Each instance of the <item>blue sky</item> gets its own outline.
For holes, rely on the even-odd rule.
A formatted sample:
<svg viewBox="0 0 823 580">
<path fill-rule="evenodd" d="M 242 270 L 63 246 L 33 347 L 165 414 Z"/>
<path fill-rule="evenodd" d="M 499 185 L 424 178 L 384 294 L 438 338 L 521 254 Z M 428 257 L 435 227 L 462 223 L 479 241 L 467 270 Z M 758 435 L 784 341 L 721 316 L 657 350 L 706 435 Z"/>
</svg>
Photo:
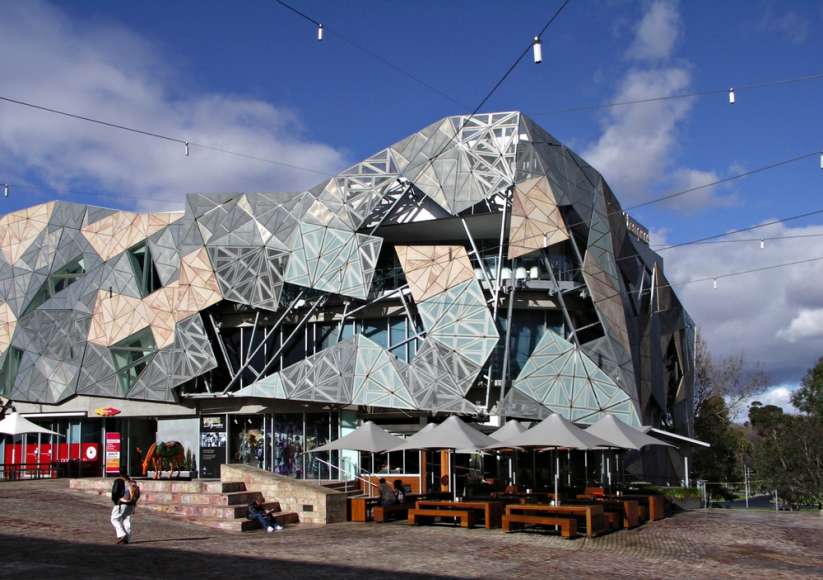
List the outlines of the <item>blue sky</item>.
<svg viewBox="0 0 823 580">
<path fill-rule="evenodd" d="M 1 94 L 333 173 L 441 117 L 471 111 L 560 2 L 423 1 L 293 2 L 327 26 L 327 40 L 317 43 L 313 26 L 271 1 L 193 1 L 120 3 L 79 0 L 59 5 L 25 1 L 0 5 Z M 563 108 L 790 78 L 823 72 L 823 1 L 670 1 L 573 0 L 544 38 L 544 62 L 537 67 L 527 58 L 489 102 L 485 110 L 522 110 L 600 169 L 625 205 L 823 148 L 820 108 L 823 80 L 739 93 L 733 108 L 723 95 L 580 113 L 551 113 Z M 295 190 L 316 184 L 323 176 L 197 150 L 185 159 L 183 147 L 0 104 L 0 181 L 13 183 L 13 195 L 3 202 L 9 211 L 53 196 L 119 207 L 176 206 L 189 191 Z M 742 353 L 771 371 L 775 385 L 793 385 L 823 351 L 823 297 L 812 282 L 823 270 L 816 264 L 723 281 L 716 291 L 709 284 L 683 286 L 681 295 L 715 351 L 722 354 Z M 638 219 L 653 230 L 658 243 L 681 241 L 823 207 L 820 162 L 814 158 L 635 212 Z M 765 251 L 752 244 L 704 246 L 665 253 L 672 282 L 803 258 L 823 256 L 823 237 L 769 242 Z M 338 39 L 336 31 L 451 96 L 458 104 L 426 88 Z M 823 234 L 819 219 L 770 228 L 769 235 Z"/>
</svg>

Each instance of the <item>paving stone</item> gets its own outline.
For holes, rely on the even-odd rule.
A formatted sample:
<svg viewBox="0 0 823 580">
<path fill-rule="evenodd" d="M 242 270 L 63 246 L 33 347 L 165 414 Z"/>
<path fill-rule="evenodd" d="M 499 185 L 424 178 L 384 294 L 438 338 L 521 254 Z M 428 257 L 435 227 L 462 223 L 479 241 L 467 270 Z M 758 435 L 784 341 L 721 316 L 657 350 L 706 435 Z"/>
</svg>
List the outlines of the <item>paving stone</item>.
<svg viewBox="0 0 823 580">
<path fill-rule="evenodd" d="M 448 525 L 410 527 L 404 522 L 381 524 L 294 525 L 279 533 L 249 532 L 243 533 L 200 527 L 165 515 L 137 508 L 133 543 L 127 546 L 113 545 L 114 535 L 108 520 L 110 507 L 105 498 L 68 490 L 65 481 L 0 483 L 0 551 L 3 555 L 0 578 L 89 578 L 110 580 L 140 578 L 259 578 L 296 579 L 355 578 L 408 580 L 426 578 L 543 578 L 789 578 L 820 577 L 823 569 L 823 519 L 820 515 L 727 510 L 689 512 L 632 530 L 625 530 L 592 539 L 564 540 L 550 534 L 531 532 L 506 533 L 478 528 L 466 530 Z"/>
</svg>

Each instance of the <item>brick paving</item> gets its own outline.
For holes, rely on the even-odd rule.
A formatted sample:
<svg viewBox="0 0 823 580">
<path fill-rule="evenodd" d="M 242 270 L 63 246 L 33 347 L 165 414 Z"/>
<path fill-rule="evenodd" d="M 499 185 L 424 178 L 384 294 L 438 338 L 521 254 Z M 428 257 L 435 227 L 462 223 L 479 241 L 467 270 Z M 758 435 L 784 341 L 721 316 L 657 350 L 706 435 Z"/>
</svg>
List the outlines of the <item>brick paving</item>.
<svg viewBox="0 0 823 580">
<path fill-rule="evenodd" d="M 404 524 L 339 524 L 323 527 L 300 524 L 278 534 L 225 532 L 201 527 L 138 508 L 133 543 L 127 546 L 114 545 L 106 500 L 69 491 L 64 481 L 0 483 L 0 578 L 92 579 L 225 578 L 308 579 L 355 578 L 408 580 L 426 578 L 544 578 L 556 576 L 630 578 L 784 578 L 823 577 L 823 517 L 815 514 L 727 511 L 691 512 L 638 528 L 591 539 L 563 540 L 552 535 L 532 532 L 505 534 L 496 530 L 454 528 L 450 526 L 411 527 Z"/>
</svg>

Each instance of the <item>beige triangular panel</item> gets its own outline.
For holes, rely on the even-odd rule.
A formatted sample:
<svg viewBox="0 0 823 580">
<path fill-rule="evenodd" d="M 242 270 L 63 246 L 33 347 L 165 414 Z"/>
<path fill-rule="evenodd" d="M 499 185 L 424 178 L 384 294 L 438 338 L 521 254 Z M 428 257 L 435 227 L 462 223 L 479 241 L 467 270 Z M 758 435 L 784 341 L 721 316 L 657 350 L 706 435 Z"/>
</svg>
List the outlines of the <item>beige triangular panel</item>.
<svg viewBox="0 0 823 580">
<path fill-rule="evenodd" d="M 81 230 L 84 236 L 102 259 L 106 261 L 148 237 L 182 217 L 184 212 L 172 212 L 141 214 L 136 214 L 131 212 L 121 211 L 112 214 L 90 224 L 83 226 Z"/>
<path fill-rule="evenodd" d="M 0 251 L 11 265 L 18 261 L 38 236 L 47 226 L 56 202 L 48 202 L 8 214 L 0 219 Z"/>
<path fill-rule="evenodd" d="M 514 190 L 512 201 L 512 210 L 509 234 L 509 242 L 508 259 L 515 258 L 569 239 L 569 237 L 562 215 L 557 206 L 554 194 L 546 176 L 526 180 L 517 184 Z"/>
<path fill-rule="evenodd" d="M 10 306 L 3 301 L 0 305 L 0 355 L 7 350 L 11 343 L 16 326 L 17 320 Z"/>
<path fill-rule="evenodd" d="M 415 302 L 419 302 L 442 292 L 461 283 L 474 278 L 475 274 L 464 246 L 395 246 L 396 250 Z"/>
</svg>

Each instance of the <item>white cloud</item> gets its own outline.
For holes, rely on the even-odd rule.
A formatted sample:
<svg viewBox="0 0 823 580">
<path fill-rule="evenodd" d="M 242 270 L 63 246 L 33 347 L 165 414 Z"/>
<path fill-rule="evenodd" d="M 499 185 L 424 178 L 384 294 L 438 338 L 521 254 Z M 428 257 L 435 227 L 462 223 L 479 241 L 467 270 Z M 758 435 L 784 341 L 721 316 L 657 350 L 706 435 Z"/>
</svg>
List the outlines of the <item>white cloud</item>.
<svg viewBox="0 0 823 580">
<path fill-rule="evenodd" d="M 801 309 L 785 328 L 779 329 L 777 336 L 791 342 L 796 342 L 799 340 L 823 337 L 823 309 Z"/>
<path fill-rule="evenodd" d="M 693 104 L 692 98 L 654 100 L 634 105 L 612 107 L 602 120 L 602 133 L 584 152 L 583 156 L 604 175 L 626 206 L 647 200 L 661 188 L 671 191 L 679 191 L 717 180 L 717 172 L 679 166 L 676 159 L 678 130 L 686 120 Z M 647 5 L 644 15 L 634 29 L 634 36 L 625 56 L 634 63 L 625 73 L 616 92 L 608 101 L 621 102 L 667 97 L 689 92 L 691 84 L 691 65 L 684 61 L 673 62 L 673 51 L 679 38 L 683 35 L 683 26 L 676 2 L 657 0 Z M 734 196 L 722 196 L 712 187 L 670 201 L 666 206 L 681 211 L 692 212 L 711 206 L 722 206 L 734 203 Z"/>
<path fill-rule="evenodd" d="M 808 39 L 811 21 L 815 17 L 805 15 L 793 9 L 781 12 L 784 6 L 773 1 L 765 2 L 761 19 L 757 24 L 756 28 L 771 35 L 780 35 L 791 43 L 797 45 L 803 44 Z"/>
<path fill-rule="evenodd" d="M 636 27 L 633 41 L 627 52 L 629 58 L 644 61 L 652 61 L 668 59 L 671 55 L 675 45 L 682 32 L 681 20 L 676 1 L 655 0 L 651 5 Z"/>
<path fill-rule="evenodd" d="M 678 123 L 683 120 L 691 107 L 690 100 L 680 99 L 615 108 L 609 113 L 600 138 L 584 152 L 583 157 L 601 172 L 624 201 L 630 202 L 648 197 L 648 188 L 665 176 L 671 164 L 669 156 L 675 144 L 675 136 Z M 680 66 L 671 68 L 645 70 L 635 69 L 628 72 L 612 101 L 623 101 L 673 95 L 685 91 L 689 85 L 690 76 L 688 71 Z"/>
<path fill-rule="evenodd" d="M 296 112 L 262 101 L 237 95 L 205 92 L 187 84 L 185 72 L 169 66 L 150 41 L 117 25 L 71 21 L 56 8 L 41 2 L 4 3 L 0 23 L 4 58 L 0 59 L 0 76 L 3 80 L 2 94 L 159 133 L 249 153 L 256 156 L 333 173 L 345 165 L 344 156 L 334 148 L 307 139 Z M 175 206 L 187 191 L 298 190 L 322 181 L 324 176 L 193 148 L 190 157 L 185 157 L 183 145 L 126 133 L 0 102 L 0 170 L 18 183 L 33 173 L 57 191 L 73 193 L 80 188 L 92 187 L 145 198 L 145 205 L 157 207 L 162 199 Z"/>
<path fill-rule="evenodd" d="M 749 408 L 753 402 L 760 402 L 763 406 L 772 405 L 779 407 L 786 413 L 794 414 L 798 413 L 798 409 L 791 403 L 791 398 L 798 385 L 792 385 L 787 384 L 772 386 L 762 393 L 751 397 L 743 402 L 739 407 L 739 411 L 733 420 L 741 423 L 747 421 Z"/>
<path fill-rule="evenodd" d="M 818 281 L 823 278 L 823 260 L 719 279 L 715 290 L 710 278 L 732 272 L 739 272 L 789 262 L 823 257 L 823 225 L 790 228 L 781 223 L 756 230 L 732 235 L 724 239 L 745 240 L 734 244 L 729 242 L 683 246 L 662 253 L 666 261 L 667 276 L 700 329 L 712 352 L 720 356 L 743 354 L 748 367 L 758 363 L 767 371 L 773 384 L 796 384 L 823 352 L 823 294 Z M 683 285 L 687 280 L 709 278 L 705 281 Z M 760 248 L 760 238 L 765 237 L 764 248 Z"/>
</svg>

